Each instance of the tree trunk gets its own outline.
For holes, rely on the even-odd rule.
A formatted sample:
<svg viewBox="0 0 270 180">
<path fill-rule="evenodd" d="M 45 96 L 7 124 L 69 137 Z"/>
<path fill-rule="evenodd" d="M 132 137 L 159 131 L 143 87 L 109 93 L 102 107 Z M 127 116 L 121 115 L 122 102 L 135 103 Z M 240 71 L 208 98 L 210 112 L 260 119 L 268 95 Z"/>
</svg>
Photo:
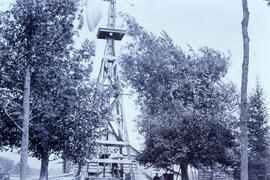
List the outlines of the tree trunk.
<svg viewBox="0 0 270 180">
<path fill-rule="evenodd" d="M 24 85 L 23 104 L 23 127 L 22 131 L 21 148 L 20 170 L 20 180 L 26 180 L 27 178 L 27 164 L 28 154 L 29 136 L 29 132 L 30 104 L 30 79 L 31 77 L 30 66 L 27 66 L 26 69 L 25 74 Z"/>
<path fill-rule="evenodd" d="M 180 164 L 181 174 L 181 180 L 189 180 L 188 173 L 188 168 L 187 164 L 183 163 Z"/>
<path fill-rule="evenodd" d="M 76 176 L 80 176 L 82 167 L 81 163 L 78 164 L 78 169 L 76 175 Z"/>
<path fill-rule="evenodd" d="M 46 147 L 42 155 L 41 160 L 41 164 L 40 175 L 39 180 L 48 180 L 48 170 L 49 158 L 49 154 L 47 148 L 48 147 Z"/>
<path fill-rule="evenodd" d="M 179 175 L 181 172 L 181 168 L 180 166 L 177 174 L 176 179 L 177 180 L 178 180 Z"/>
<path fill-rule="evenodd" d="M 23 125 L 22 129 L 21 146 L 20 170 L 20 180 L 26 180 L 27 178 L 27 166 L 28 168 L 27 162 L 28 156 L 29 136 L 29 131 L 30 111 L 30 101 L 31 73 L 31 66 L 28 64 L 25 69 L 24 82 L 23 102 Z M 28 49 L 27 60 L 30 61 L 31 56 L 31 52 L 30 43 L 31 35 L 26 33 L 27 37 L 27 43 Z M 28 9 L 28 13 L 30 16 L 31 1 L 33 0 L 25 0 L 24 5 L 26 6 L 24 7 Z M 30 31 L 28 30 L 31 29 L 31 22 L 28 20 L 26 20 L 28 23 L 25 28 L 26 28 L 26 31 Z"/>
<path fill-rule="evenodd" d="M 243 17 L 242 24 L 243 47 L 243 56 L 242 73 L 241 94 L 241 108 L 240 119 L 240 123 L 241 137 L 240 135 L 241 151 L 241 180 L 248 180 L 248 150 L 247 152 L 248 147 L 248 143 L 247 124 L 247 92 L 248 78 L 249 58 L 249 36 L 248 31 L 249 19 L 249 15 L 248 4 L 247 0 L 242 0 Z"/>
<path fill-rule="evenodd" d="M 214 180 L 214 175 L 213 172 L 214 174 L 213 168 L 212 166 L 210 169 L 210 180 Z"/>
<path fill-rule="evenodd" d="M 67 166 L 67 162 L 66 158 L 62 158 L 63 160 L 63 173 L 68 173 Z"/>
</svg>

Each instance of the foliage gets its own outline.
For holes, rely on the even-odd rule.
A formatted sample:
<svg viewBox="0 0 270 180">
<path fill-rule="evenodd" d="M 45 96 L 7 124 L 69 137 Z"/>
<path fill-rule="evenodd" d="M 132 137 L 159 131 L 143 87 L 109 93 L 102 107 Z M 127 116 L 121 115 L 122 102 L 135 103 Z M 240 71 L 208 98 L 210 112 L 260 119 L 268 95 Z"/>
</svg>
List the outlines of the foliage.
<svg viewBox="0 0 270 180">
<path fill-rule="evenodd" d="M 145 139 L 145 146 L 142 153 L 138 158 L 141 163 L 152 165 L 159 167 L 166 167 L 170 164 L 178 164 L 186 167 L 190 164 L 196 167 L 201 165 L 208 166 L 212 166 L 218 163 L 227 166 L 232 165 L 233 161 L 233 151 L 235 144 L 234 134 L 231 130 L 236 119 L 235 115 L 237 102 L 237 95 L 233 84 L 221 82 L 227 71 L 229 58 L 217 51 L 206 47 L 200 49 L 198 53 L 192 50 L 189 54 L 183 52 L 178 46 L 174 45 L 173 41 L 165 32 L 159 37 L 145 31 L 142 27 L 137 24 L 133 18 L 125 17 L 128 27 L 128 33 L 132 40 L 126 47 L 126 52 L 122 55 L 121 62 L 124 77 L 132 87 L 138 95 L 137 103 L 141 106 L 138 126 Z"/>
<path fill-rule="evenodd" d="M 3 172 L 8 173 L 6 172 L 11 172 L 13 170 L 14 166 L 14 161 L 8 158 L 2 157 L 0 157 L 0 167 L 2 167 Z"/>
<path fill-rule="evenodd" d="M 32 155 L 48 162 L 49 155 L 54 152 L 60 155 L 64 154 L 69 157 L 77 157 L 80 159 L 71 159 L 75 162 L 82 161 L 82 153 L 91 153 L 93 142 L 96 136 L 94 130 L 101 122 L 106 113 L 101 109 L 103 101 L 98 91 L 90 78 L 90 74 L 92 70 L 92 64 L 91 57 L 94 56 L 95 46 L 93 42 L 87 41 L 79 48 L 75 48 L 74 40 L 74 36 L 77 35 L 80 27 L 74 27 L 75 21 L 82 17 L 77 14 L 79 7 L 79 1 L 73 0 L 35 0 L 32 7 L 31 16 L 29 17 L 19 0 L 12 9 L 1 14 L 0 25 L 0 66 L 1 70 L 0 79 L 0 146 L 2 148 L 14 148 L 20 146 L 20 129 L 15 125 L 22 126 L 22 100 L 23 80 L 24 70 L 28 64 L 31 64 L 31 101 L 30 150 Z M 31 31 L 31 43 L 25 43 L 27 31 Z M 26 49 L 30 47 L 31 51 L 31 57 L 27 60 Z M 31 21 L 31 29 L 25 27 L 26 21 Z M 74 141 L 69 140 L 70 135 Z"/>
<path fill-rule="evenodd" d="M 30 168 L 32 167 L 27 166 L 26 170 L 27 168 L 27 170 L 26 174 L 29 175 L 34 176 L 38 176 L 39 172 L 38 173 L 39 170 L 35 168 Z M 18 164 L 15 164 L 13 169 L 11 173 L 17 175 L 21 174 L 20 173 L 20 163 L 16 163 Z"/>
<path fill-rule="evenodd" d="M 262 89 L 258 82 L 256 88 L 253 94 L 249 97 L 248 120 L 248 125 L 249 135 L 248 133 L 249 141 L 249 177 L 250 179 L 257 178 L 258 175 L 262 175 L 267 173 L 267 167 L 269 159 L 269 127 L 267 124 L 268 119 L 267 110 L 265 103 L 264 94 Z"/>
<path fill-rule="evenodd" d="M 22 115 L 22 95 L 24 70 L 29 62 L 32 66 L 32 75 L 31 80 L 32 84 L 31 89 L 33 98 L 38 99 L 35 95 L 43 95 L 45 89 L 48 89 L 52 87 L 44 83 L 53 77 L 57 72 L 53 73 L 54 69 L 48 68 L 52 66 L 58 66 L 58 70 L 61 69 L 61 65 L 65 64 L 65 60 L 60 61 L 59 59 L 65 55 L 69 55 L 67 47 L 72 43 L 71 38 L 67 38 L 75 33 L 72 29 L 76 8 L 75 2 L 65 3 L 49 1 L 49 0 L 35 3 L 32 8 L 31 18 L 26 15 L 28 15 L 22 3 L 18 0 L 11 10 L 4 12 L 1 16 L 1 44 L 1 55 L 0 59 L 1 67 L 1 75 L 0 79 L 1 83 L 2 106 L 9 112 L 11 117 L 18 119 L 17 122 L 21 127 Z M 27 21 L 32 21 L 31 34 L 31 46 L 32 54 L 30 59 L 26 59 L 27 55 L 27 45 L 26 41 L 28 28 L 24 27 Z M 66 16 L 63 12 L 66 7 L 71 5 L 70 10 L 71 16 Z M 13 127 L 5 129 L 4 134 L 10 132 L 15 132 L 19 130 Z M 10 122 L 10 118 L 6 117 L 6 113 L 2 107 L 2 118 Z M 10 144 L 18 144 L 20 139 L 21 138 L 13 138 L 15 142 Z M 63 71 L 58 71 L 57 73 L 61 73 Z M 58 81 L 50 81 L 56 83 Z M 36 112 L 33 108 L 32 112 Z M 33 107 L 36 105 L 32 104 Z"/>
</svg>

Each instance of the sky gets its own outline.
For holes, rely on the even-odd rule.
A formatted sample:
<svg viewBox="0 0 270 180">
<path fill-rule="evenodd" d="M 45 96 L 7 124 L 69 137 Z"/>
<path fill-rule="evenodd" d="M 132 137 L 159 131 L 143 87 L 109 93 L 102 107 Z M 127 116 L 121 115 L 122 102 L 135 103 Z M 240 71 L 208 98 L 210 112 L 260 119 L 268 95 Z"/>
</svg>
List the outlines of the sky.
<svg viewBox="0 0 270 180">
<path fill-rule="evenodd" d="M 231 56 L 229 72 L 226 79 L 235 83 L 240 91 L 241 77 L 242 55 L 243 52 L 241 27 L 242 15 L 242 5 L 240 0 L 171 0 L 167 1 L 161 0 L 131 0 L 127 3 L 119 0 L 118 5 L 119 11 L 126 12 L 132 16 L 147 30 L 159 35 L 162 30 L 166 31 L 172 38 L 176 44 L 186 50 L 190 46 L 196 50 L 201 47 L 206 46 L 219 50 Z M 249 93 L 255 87 L 256 81 L 256 77 L 258 76 L 266 95 L 267 100 L 270 101 L 270 81 L 266 78 L 270 77 L 270 72 L 268 69 L 270 65 L 270 9 L 264 1 L 256 0 L 249 0 L 250 16 L 250 56 Z M 125 106 L 127 116 L 133 114 L 128 111 L 132 110 L 133 106 Z M 133 144 L 138 147 L 138 143 Z"/>
<path fill-rule="evenodd" d="M 201 47 L 206 46 L 213 48 L 231 56 L 229 71 L 226 80 L 234 82 L 240 91 L 241 76 L 242 56 L 243 50 L 241 28 L 242 13 L 241 0 L 166 0 L 117 0 L 117 10 L 127 13 L 134 17 L 147 31 L 150 31 L 157 35 L 163 30 L 169 34 L 176 44 L 185 50 L 190 46 L 195 50 Z M 249 93 L 255 87 L 256 81 L 256 77 L 259 77 L 260 82 L 264 90 L 269 109 L 270 91 L 270 82 L 268 78 L 270 74 L 270 9 L 264 0 L 249 0 L 250 16 L 250 23 L 249 27 L 250 37 L 250 55 L 249 78 Z M 126 96 L 124 99 L 124 106 L 128 127 L 130 143 L 135 147 L 139 149 L 143 140 L 136 131 L 134 120 L 138 112 L 134 102 L 135 96 Z M 94 74 L 100 69 L 100 61 L 104 50 L 105 42 L 101 40 L 96 40 L 97 49 L 94 61 Z M 86 38 L 95 39 L 97 28 L 91 32 L 84 26 L 80 39 Z M 103 4 L 103 17 L 98 27 L 106 27 L 106 1 Z M 19 156 L 9 153 L 0 153 L 0 156 L 7 156 L 14 159 L 15 161 L 19 161 Z M 12 0 L 1 0 L 0 5 L 0 9 L 5 9 Z M 33 167 L 39 166 L 39 161 L 31 159 L 29 164 Z M 126 42 L 118 42 L 117 46 L 118 48 Z M 52 163 L 52 167 L 56 167 L 55 163 Z M 121 28 L 121 23 L 117 25 Z"/>
</svg>

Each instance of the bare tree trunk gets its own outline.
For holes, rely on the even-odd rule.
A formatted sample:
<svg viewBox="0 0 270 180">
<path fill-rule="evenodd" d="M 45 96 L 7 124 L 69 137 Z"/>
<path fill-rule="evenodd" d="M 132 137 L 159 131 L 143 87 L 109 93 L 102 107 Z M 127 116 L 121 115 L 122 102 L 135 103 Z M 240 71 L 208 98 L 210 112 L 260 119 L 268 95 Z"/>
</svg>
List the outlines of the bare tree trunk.
<svg viewBox="0 0 270 180">
<path fill-rule="evenodd" d="M 47 148 L 48 147 L 44 147 L 44 152 L 42 154 L 41 160 L 41 164 L 40 175 L 39 180 L 48 180 L 48 172 L 49 158 L 49 154 Z"/>
<path fill-rule="evenodd" d="M 21 152 L 20 171 L 20 179 L 22 180 L 26 180 L 27 176 L 27 164 L 28 154 L 29 136 L 29 125 L 30 107 L 30 76 L 31 78 L 30 66 L 27 66 L 26 70 L 25 71 L 24 88 L 23 103 L 23 127 L 21 143 Z"/>
<path fill-rule="evenodd" d="M 188 168 L 187 164 L 183 163 L 180 164 L 181 174 L 181 180 L 189 180 L 188 173 Z"/>
<path fill-rule="evenodd" d="M 248 78 L 249 58 L 249 36 L 248 31 L 249 19 L 249 15 L 248 4 L 247 0 L 242 0 L 243 15 L 242 26 L 243 46 L 243 56 L 242 73 L 241 94 L 241 106 L 240 123 L 241 137 L 240 135 L 241 151 L 241 180 L 248 180 L 248 150 L 247 152 L 248 146 L 248 137 L 247 130 L 248 132 L 247 125 L 247 92 Z"/>
</svg>

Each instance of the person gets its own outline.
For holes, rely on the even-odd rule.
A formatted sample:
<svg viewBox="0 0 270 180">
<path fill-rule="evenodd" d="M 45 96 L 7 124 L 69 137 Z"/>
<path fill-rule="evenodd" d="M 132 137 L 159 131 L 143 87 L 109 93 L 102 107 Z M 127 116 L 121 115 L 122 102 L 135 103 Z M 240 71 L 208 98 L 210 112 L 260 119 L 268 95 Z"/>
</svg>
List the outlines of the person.
<svg viewBox="0 0 270 180">
<path fill-rule="evenodd" d="M 119 163 L 112 163 L 112 173 L 113 177 L 114 177 L 118 178 L 120 174 L 119 172 L 119 168 L 120 168 L 118 164 Z M 110 153 L 110 158 L 113 159 L 118 159 L 120 158 L 120 154 L 118 148 L 115 148 L 111 154 Z"/>
<path fill-rule="evenodd" d="M 118 164 L 116 163 L 112 163 L 112 173 L 113 177 L 119 178 L 117 177 L 119 177 L 119 173 L 117 172 L 119 172 L 118 168 Z"/>
<path fill-rule="evenodd" d="M 157 172 L 153 179 L 154 180 L 160 180 L 160 176 L 159 178 L 158 174 Z"/>
</svg>

